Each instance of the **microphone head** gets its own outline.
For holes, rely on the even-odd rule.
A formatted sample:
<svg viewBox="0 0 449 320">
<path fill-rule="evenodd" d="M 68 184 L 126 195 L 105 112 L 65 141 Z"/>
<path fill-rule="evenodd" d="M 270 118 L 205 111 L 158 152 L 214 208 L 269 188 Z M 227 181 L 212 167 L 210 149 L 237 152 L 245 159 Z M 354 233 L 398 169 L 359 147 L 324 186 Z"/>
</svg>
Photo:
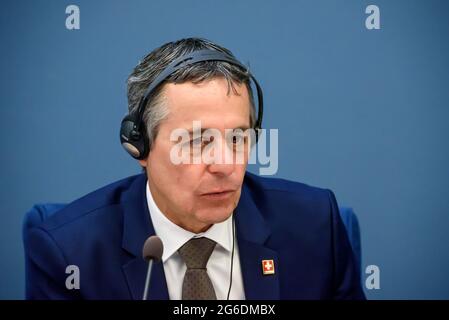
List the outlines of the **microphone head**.
<svg viewBox="0 0 449 320">
<path fill-rule="evenodd" d="M 143 258 L 143 259 L 147 261 L 153 260 L 157 262 L 161 260 L 163 252 L 163 244 L 161 240 L 158 236 L 151 236 L 145 241 L 142 252 Z"/>
</svg>

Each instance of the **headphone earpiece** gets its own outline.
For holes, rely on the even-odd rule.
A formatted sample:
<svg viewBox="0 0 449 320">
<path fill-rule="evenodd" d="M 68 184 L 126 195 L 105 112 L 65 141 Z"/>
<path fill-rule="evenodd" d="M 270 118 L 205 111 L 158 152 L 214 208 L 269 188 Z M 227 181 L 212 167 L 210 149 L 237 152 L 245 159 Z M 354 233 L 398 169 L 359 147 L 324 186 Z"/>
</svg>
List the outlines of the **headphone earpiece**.
<svg viewBox="0 0 449 320">
<path fill-rule="evenodd" d="M 146 133 L 141 131 L 144 130 L 144 126 L 138 126 L 138 121 L 131 113 L 123 119 L 121 123 L 120 136 L 120 140 L 122 145 L 127 152 L 134 158 L 140 160 L 144 159 L 147 156 L 149 147 Z"/>
</svg>

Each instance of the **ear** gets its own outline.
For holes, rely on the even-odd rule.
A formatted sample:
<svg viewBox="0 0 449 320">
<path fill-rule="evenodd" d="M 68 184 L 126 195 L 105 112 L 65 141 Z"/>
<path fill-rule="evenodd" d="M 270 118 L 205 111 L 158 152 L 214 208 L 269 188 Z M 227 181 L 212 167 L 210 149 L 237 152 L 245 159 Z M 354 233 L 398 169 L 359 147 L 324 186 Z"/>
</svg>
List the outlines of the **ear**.
<svg viewBox="0 0 449 320">
<path fill-rule="evenodd" d="M 146 168 L 147 166 L 148 160 L 148 156 L 147 158 L 140 160 L 138 160 L 139 164 L 143 167 Z"/>
</svg>

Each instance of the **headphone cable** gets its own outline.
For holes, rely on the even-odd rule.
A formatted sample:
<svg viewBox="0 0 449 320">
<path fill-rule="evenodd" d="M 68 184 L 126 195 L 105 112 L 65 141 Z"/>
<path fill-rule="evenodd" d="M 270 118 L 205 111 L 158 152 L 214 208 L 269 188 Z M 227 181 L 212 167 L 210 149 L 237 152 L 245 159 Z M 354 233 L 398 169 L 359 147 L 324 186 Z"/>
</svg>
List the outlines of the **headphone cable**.
<svg viewBox="0 0 449 320">
<path fill-rule="evenodd" d="M 231 265 L 230 272 L 230 282 L 227 296 L 227 300 L 229 300 L 230 293 L 232 285 L 233 265 L 234 256 L 235 246 L 235 221 L 234 214 L 233 212 L 232 219 L 232 235 L 233 239 L 232 244 Z"/>
</svg>

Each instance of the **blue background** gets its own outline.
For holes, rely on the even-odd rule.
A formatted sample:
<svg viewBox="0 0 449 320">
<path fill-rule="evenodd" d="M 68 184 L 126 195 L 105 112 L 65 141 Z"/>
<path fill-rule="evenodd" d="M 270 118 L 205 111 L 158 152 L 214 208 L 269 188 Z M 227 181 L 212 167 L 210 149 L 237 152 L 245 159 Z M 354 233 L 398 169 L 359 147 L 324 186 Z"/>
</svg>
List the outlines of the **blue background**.
<svg viewBox="0 0 449 320">
<path fill-rule="evenodd" d="M 206 37 L 231 49 L 244 63 L 248 62 L 264 89 L 266 104 L 264 127 L 279 129 L 279 176 L 334 190 L 340 205 L 352 206 L 359 217 L 362 231 L 363 266 L 374 264 L 380 266 L 380 290 L 365 290 L 370 299 L 449 299 L 449 147 L 449 1 L 189 1 L 3 1 L 0 13 L 1 56 L 0 63 L 1 152 L 0 247 L 0 298 L 19 299 L 24 297 L 23 249 L 20 234 L 23 215 L 33 204 L 41 202 L 69 202 L 101 186 L 140 171 L 139 166 L 120 148 L 118 136 L 119 123 L 127 109 L 125 80 L 134 65 L 148 52 L 166 42 L 189 36 Z M 70 4 L 78 5 L 81 12 L 81 29 L 70 31 L 65 28 L 65 7 Z M 381 13 L 381 30 L 365 29 L 365 8 L 370 4 L 378 5 Z"/>
</svg>

